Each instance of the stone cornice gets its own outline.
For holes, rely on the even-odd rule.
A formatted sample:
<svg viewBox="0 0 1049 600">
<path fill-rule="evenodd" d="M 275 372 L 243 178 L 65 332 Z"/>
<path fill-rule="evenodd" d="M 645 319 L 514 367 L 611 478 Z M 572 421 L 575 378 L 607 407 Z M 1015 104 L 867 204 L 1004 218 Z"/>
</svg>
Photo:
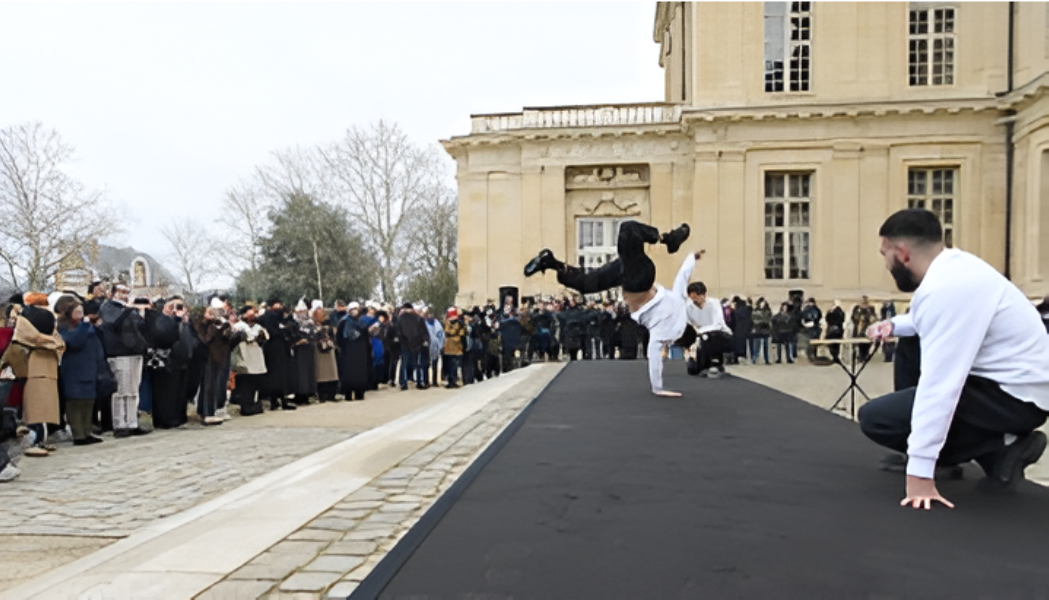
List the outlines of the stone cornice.
<svg viewBox="0 0 1049 600">
<path fill-rule="evenodd" d="M 746 107 L 708 108 L 686 108 L 682 110 L 682 124 L 688 132 L 693 127 L 707 123 L 724 122 L 795 120 L 923 115 L 974 113 L 999 110 L 999 102 L 994 98 L 875 103 L 769 105 Z"/>
<path fill-rule="evenodd" d="M 672 123 L 663 125 L 629 125 L 613 127 L 584 127 L 537 130 L 533 129 L 517 130 L 487 134 L 475 134 L 454 137 L 440 142 L 447 152 L 453 155 L 465 149 L 506 144 L 519 144 L 523 142 L 547 142 L 581 140 L 593 140 L 621 138 L 660 138 L 682 133 L 680 124 Z"/>
</svg>

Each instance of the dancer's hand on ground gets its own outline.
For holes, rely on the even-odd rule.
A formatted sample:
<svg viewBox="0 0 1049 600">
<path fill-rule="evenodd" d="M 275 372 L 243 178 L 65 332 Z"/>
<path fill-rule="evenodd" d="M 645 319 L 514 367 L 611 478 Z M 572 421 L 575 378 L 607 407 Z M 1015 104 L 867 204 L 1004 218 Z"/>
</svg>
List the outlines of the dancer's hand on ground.
<svg viewBox="0 0 1049 600">
<path fill-rule="evenodd" d="M 663 397 L 681 397 L 683 393 L 667 390 L 653 390 L 653 394 Z"/>
<path fill-rule="evenodd" d="M 900 506 L 910 506 L 915 509 L 922 508 L 926 510 L 930 510 L 933 502 L 939 502 L 950 508 L 954 508 L 954 505 L 940 494 L 937 489 L 934 480 L 916 477 L 908 475 L 906 479 L 906 498 L 900 502 Z"/>
<path fill-rule="evenodd" d="M 866 332 L 867 337 L 873 341 L 882 340 L 892 336 L 894 329 L 893 323 L 889 320 L 885 320 L 869 326 Z"/>
</svg>

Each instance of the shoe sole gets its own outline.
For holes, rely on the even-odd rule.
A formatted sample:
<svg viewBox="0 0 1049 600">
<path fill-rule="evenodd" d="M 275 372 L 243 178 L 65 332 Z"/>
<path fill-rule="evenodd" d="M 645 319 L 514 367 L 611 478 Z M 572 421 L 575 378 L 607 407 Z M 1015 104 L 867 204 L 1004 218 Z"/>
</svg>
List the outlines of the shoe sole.
<svg viewBox="0 0 1049 600">
<path fill-rule="evenodd" d="M 1020 455 L 1010 469 L 1009 480 L 1003 481 L 989 478 L 985 478 L 978 482 L 978 488 L 982 491 L 997 494 L 1013 494 L 1021 481 L 1025 480 L 1024 472 L 1027 467 L 1039 460 L 1049 444 L 1044 432 L 1036 431 L 1031 434 L 1029 446 Z"/>
</svg>

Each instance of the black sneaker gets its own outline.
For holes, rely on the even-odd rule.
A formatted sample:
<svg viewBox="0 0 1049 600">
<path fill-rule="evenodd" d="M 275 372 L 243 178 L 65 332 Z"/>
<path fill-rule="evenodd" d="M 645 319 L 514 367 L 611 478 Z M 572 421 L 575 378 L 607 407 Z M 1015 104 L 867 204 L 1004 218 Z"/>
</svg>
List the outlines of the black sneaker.
<svg viewBox="0 0 1049 600">
<path fill-rule="evenodd" d="M 524 276 L 529 277 L 538 272 L 544 272 L 548 269 L 552 269 L 556 266 L 553 253 L 548 249 L 542 249 L 536 257 L 531 260 L 524 268 Z"/>
<path fill-rule="evenodd" d="M 662 234 L 660 238 L 661 243 L 665 244 L 669 253 L 676 253 L 680 247 L 690 236 L 690 226 L 684 222 L 681 226 L 669 232 Z"/>
<path fill-rule="evenodd" d="M 75 439 L 73 443 L 76 446 L 90 445 L 100 443 L 104 440 L 101 439 L 92 435 L 86 437 L 81 439 Z"/>
<path fill-rule="evenodd" d="M 981 491 L 998 494 L 1007 494 L 1014 493 L 1019 483 L 1025 479 L 1024 474 L 1025 468 L 1038 460 L 1046 450 L 1047 444 L 1046 434 L 1036 431 L 1019 438 L 1014 443 L 977 460 L 986 471 L 986 477 L 978 482 L 978 487 Z"/>
</svg>

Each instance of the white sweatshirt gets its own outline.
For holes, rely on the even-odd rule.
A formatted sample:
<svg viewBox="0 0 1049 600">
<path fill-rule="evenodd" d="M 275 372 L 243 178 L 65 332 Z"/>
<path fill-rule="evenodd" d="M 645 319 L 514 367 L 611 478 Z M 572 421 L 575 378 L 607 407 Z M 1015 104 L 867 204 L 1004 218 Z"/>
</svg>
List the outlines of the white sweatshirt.
<svg viewBox="0 0 1049 600">
<path fill-rule="evenodd" d="M 720 331 L 731 334 L 731 330 L 727 325 L 724 319 L 724 312 L 720 301 L 715 298 L 707 297 L 702 308 L 699 308 L 690 298 L 686 305 L 686 313 L 689 323 L 701 334 L 716 331 Z"/>
<path fill-rule="evenodd" d="M 921 339 L 921 371 L 912 412 L 911 431 L 908 441 L 908 475 L 933 479 L 936 462 L 944 443 L 966 379 L 970 373 L 997 382 L 1005 393 L 1049 411 L 1049 340 L 1037 311 L 1019 289 L 988 264 L 974 255 L 955 249 L 946 249 L 933 260 L 913 298 L 910 313 L 893 317 L 894 335 L 903 337 L 919 335 Z"/>
<path fill-rule="evenodd" d="M 659 284 L 655 285 L 656 295 L 632 315 L 633 319 L 647 328 L 649 332 L 648 355 L 650 381 L 654 393 L 662 390 L 662 345 L 678 340 L 683 334 L 687 324 L 685 304 L 690 302 L 687 297 L 686 292 L 696 261 L 694 255 L 690 253 L 686 257 L 675 278 L 672 290 L 668 290 Z"/>
</svg>

